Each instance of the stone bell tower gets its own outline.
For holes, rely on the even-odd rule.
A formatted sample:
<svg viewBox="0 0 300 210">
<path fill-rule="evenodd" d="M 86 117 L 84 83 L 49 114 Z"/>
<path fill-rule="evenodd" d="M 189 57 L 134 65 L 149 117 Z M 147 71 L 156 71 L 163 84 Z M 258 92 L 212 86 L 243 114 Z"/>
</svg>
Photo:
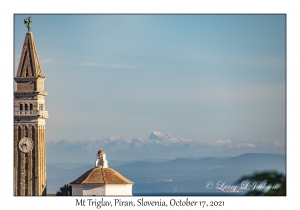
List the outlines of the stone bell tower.
<svg viewBox="0 0 300 210">
<path fill-rule="evenodd" d="M 37 196 L 46 195 L 46 151 L 45 124 L 48 117 L 48 113 L 45 109 L 45 97 L 48 93 L 44 91 L 44 82 L 45 78 L 42 73 L 32 32 L 30 32 L 30 18 L 26 18 L 24 21 L 29 30 L 26 34 L 18 69 L 15 79 L 14 106 L 14 195 L 19 196 Z"/>
</svg>

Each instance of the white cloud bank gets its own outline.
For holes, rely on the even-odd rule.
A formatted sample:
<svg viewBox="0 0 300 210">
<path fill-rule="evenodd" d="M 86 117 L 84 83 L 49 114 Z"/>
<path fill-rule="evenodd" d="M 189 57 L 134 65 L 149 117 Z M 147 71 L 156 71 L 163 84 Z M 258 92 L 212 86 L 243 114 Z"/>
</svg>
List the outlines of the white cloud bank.
<svg viewBox="0 0 300 210">
<path fill-rule="evenodd" d="M 116 64 L 112 64 L 96 63 L 90 62 L 86 62 L 84 63 L 80 63 L 77 65 L 85 66 L 100 67 L 118 68 L 133 69 L 139 68 L 137 67 L 139 66 L 130 65 Z"/>
</svg>

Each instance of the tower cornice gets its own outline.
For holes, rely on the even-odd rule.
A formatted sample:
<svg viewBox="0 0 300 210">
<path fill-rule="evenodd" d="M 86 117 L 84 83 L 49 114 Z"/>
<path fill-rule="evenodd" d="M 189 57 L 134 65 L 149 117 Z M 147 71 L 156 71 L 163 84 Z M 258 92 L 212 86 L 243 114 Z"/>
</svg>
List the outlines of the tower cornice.
<svg viewBox="0 0 300 210">
<path fill-rule="evenodd" d="M 34 81 L 38 79 L 46 80 L 45 79 L 47 78 L 45 77 L 14 77 L 15 80 L 22 81 Z"/>
<path fill-rule="evenodd" d="M 35 96 L 39 95 L 46 96 L 48 95 L 48 92 L 24 92 L 18 91 L 20 92 L 15 91 L 14 94 L 16 96 Z"/>
</svg>

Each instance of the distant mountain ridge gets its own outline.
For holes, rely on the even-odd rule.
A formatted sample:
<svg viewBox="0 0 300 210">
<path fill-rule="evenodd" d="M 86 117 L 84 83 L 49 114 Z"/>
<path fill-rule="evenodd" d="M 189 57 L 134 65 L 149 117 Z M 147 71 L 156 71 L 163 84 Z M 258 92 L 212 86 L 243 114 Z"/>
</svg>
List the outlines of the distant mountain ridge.
<svg viewBox="0 0 300 210">
<path fill-rule="evenodd" d="M 210 143 L 204 143 L 191 139 L 177 138 L 169 134 L 164 134 L 158 131 L 153 131 L 148 138 L 139 138 L 127 139 L 117 136 L 113 136 L 94 141 L 90 140 L 72 142 L 74 141 L 62 140 L 57 142 L 53 141 L 47 141 L 47 162 L 89 162 L 95 159 L 96 154 L 101 145 L 106 152 L 108 160 L 115 160 L 130 161 L 138 159 L 149 159 L 153 158 L 162 159 L 174 159 L 180 157 L 184 158 L 192 156 L 196 157 L 203 156 L 228 156 L 228 154 L 234 156 L 245 153 L 258 152 L 278 153 L 285 154 L 285 147 L 276 141 L 264 143 L 260 142 L 242 142 L 235 140 L 220 140 Z"/>
</svg>

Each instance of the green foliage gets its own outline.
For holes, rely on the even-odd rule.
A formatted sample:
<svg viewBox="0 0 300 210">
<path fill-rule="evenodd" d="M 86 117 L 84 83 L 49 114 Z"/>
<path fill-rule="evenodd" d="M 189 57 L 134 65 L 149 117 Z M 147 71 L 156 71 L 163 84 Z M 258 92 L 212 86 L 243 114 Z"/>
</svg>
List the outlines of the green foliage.
<svg viewBox="0 0 300 210">
<path fill-rule="evenodd" d="M 254 187 L 250 190 L 248 191 L 246 195 L 255 196 L 259 195 L 266 196 L 286 196 L 286 176 L 273 171 L 269 172 L 255 173 L 252 175 L 247 175 L 240 178 L 236 183 L 240 183 L 247 180 L 253 183 L 265 183 L 265 186 L 276 186 L 275 190 L 271 188 L 272 189 L 264 188 L 266 189 L 261 189 Z"/>
<path fill-rule="evenodd" d="M 56 196 L 72 196 L 72 189 L 71 185 L 67 184 L 66 184 L 62 187 L 60 187 L 60 192 L 59 190 L 56 194 Z"/>
</svg>

